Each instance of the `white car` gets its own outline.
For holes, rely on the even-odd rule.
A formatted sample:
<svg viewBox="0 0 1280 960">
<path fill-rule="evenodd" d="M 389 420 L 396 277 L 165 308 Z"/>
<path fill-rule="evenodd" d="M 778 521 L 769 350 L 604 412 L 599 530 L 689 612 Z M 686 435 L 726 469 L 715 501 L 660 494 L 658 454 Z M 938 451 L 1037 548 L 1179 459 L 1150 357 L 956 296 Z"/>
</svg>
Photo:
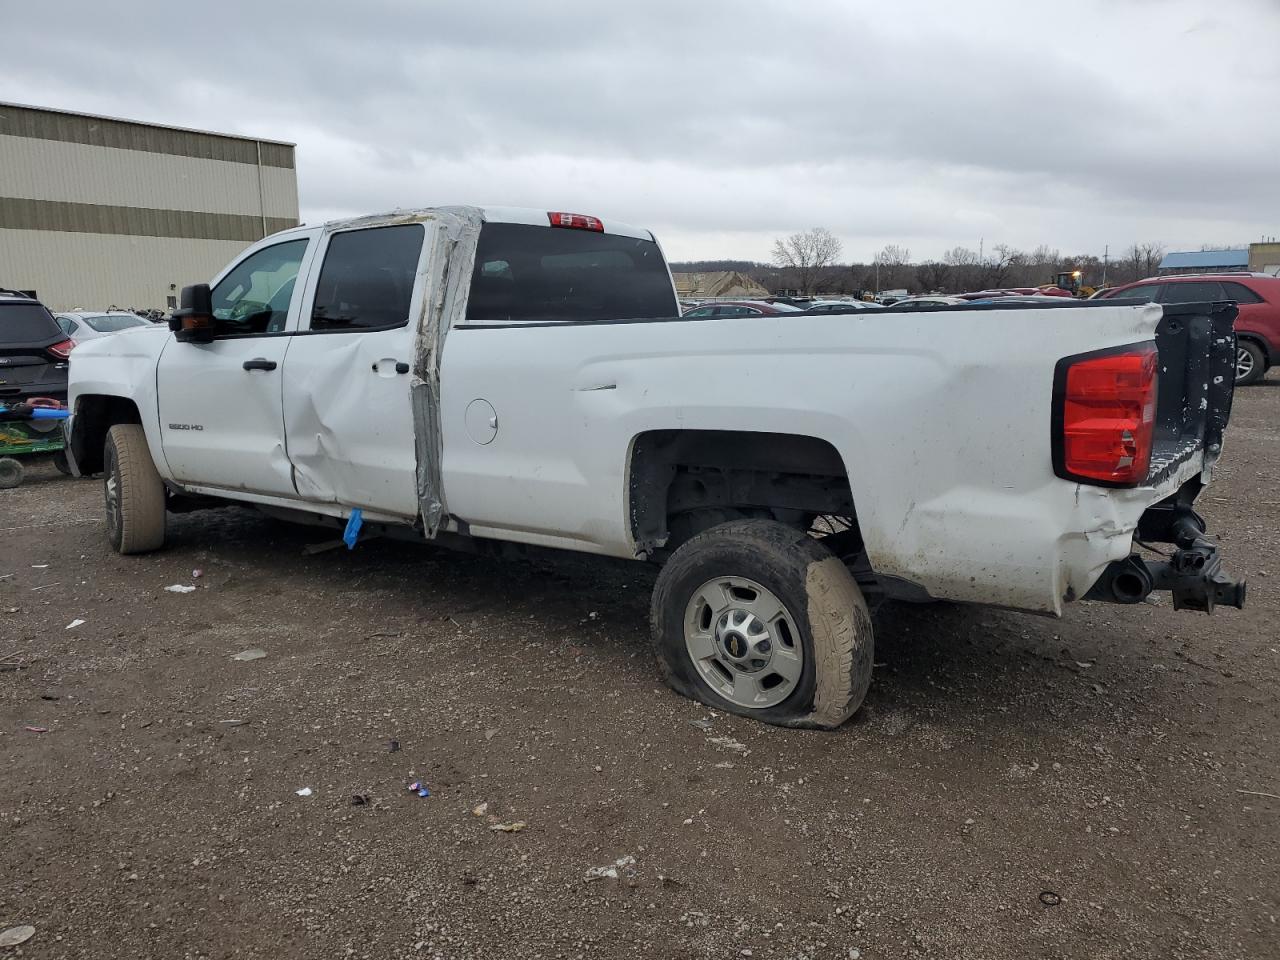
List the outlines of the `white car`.
<svg viewBox="0 0 1280 960">
<path fill-rule="evenodd" d="M 881 304 L 873 302 L 856 300 L 815 300 L 807 306 L 806 313 L 833 313 L 848 312 L 856 310 L 879 309 L 884 308 Z"/>
<path fill-rule="evenodd" d="M 963 297 L 945 295 L 922 295 L 898 300 L 892 305 L 894 309 L 932 309 L 963 304 L 967 302 Z"/>
<path fill-rule="evenodd" d="M 1154 590 L 1171 590 L 1175 609 L 1243 604 L 1245 586 L 1228 578 L 1192 504 L 1218 462 L 1233 389 L 1233 306 L 1092 302 L 1068 309 L 973 307 L 942 326 L 926 313 L 878 311 L 682 318 L 664 256 L 650 231 L 594 216 L 511 208 L 440 207 L 290 229 L 255 243 L 209 284 L 186 287 L 168 332 L 103 338 L 78 347 L 70 367 L 68 449 L 76 473 L 103 475 L 107 537 L 120 554 L 144 553 L 164 545 L 167 511 L 229 503 L 250 504 L 273 516 L 335 526 L 354 545 L 362 531 L 495 552 L 526 543 L 659 565 L 649 624 L 660 673 L 675 689 L 719 709 L 783 725 L 832 727 L 854 714 L 872 681 L 872 629 L 866 598 L 949 599 L 1056 615 L 1080 598 L 1136 604 Z M 1137 554 L 1136 541 L 1173 545 L 1160 562 Z M 618 640 L 642 642 L 638 625 Z"/>
<path fill-rule="evenodd" d="M 124 311 L 93 312 L 87 311 L 75 311 L 55 314 L 55 319 L 61 330 L 78 344 L 97 338 L 112 335 L 129 329 L 153 326 L 150 322 L 130 312 Z"/>
</svg>

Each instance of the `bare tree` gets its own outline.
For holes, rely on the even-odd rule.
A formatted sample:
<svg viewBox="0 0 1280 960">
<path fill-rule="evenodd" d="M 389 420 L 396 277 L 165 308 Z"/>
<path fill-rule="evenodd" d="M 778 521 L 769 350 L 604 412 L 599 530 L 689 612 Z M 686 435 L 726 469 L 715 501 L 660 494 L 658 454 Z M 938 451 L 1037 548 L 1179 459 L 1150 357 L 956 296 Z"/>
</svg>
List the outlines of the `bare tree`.
<svg viewBox="0 0 1280 960">
<path fill-rule="evenodd" d="M 1015 280 L 1018 285 L 1035 286 L 1053 282 L 1057 272 L 1062 269 L 1063 258 L 1059 250 L 1042 244 L 1023 257 L 1020 274 Z"/>
<path fill-rule="evenodd" d="M 800 293 L 807 295 L 813 293 L 825 268 L 833 264 L 841 252 L 841 241 L 826 228 L 818 227 L 804 233 L 796 233 L 785 239 L 776 239 L 773 254 L 773 261 L 777 266 L 794 271 Z"/>
<path fill-rule="evenodd" d="M 1018 250 L 1002 243 L 994 248 L 993 253 L 984 265 L 984 285 L 989 288 L 999 288 L 1009 286 L 1014 276 L 1020 269 L 1025 259 L 1025 254 Z"/>
<path fill-rule="evenodd" d="M 910 263 L 910 251 L 905 247 L 895 244 L 888 244 L 873 258 L 873 264 L 876 269 L 877 284 L 879 289 L 895 289 L 909 284 L 910 272 L 907 268 Z"/>
<path fill-rule="evenodd" d="M 977 253 L 963 246 L 957 246 L 946 251 L 943 258 L 944 262 L 954 267 L 969 266 L 977 263 L 979 259 Z"/>
<path fill-rule="evenodd" d="M 877 254 L 874 262 L 878 263 L 882 266 L 901 266 L 910 262 L 910 252 L 907 248 L 894 244 L 888 244 Z"/>
<path fill-rule="evenodd" d="M 950 264 L 940 261 L 928 261 L 917 265 L 915 273 L 916 283 L 920 291 L 924 293 L 947 290 L 953 273 L 954 268 Z"/>
<path fill-rule="evenodd" d="M 951 268 L 951 287 L 958 292 L 975 290 L 984 285 L 981 275 L 982 270 L 978 253 L 964 246 L 957 246 L 946 251 L 943 256 L 943 262 Z"/>
<path fill-rule="evenodd" d="M 1134 243 L 1126 253 L 1124 261 L 1134 280 L 1145 278 L 1153 275 L 1164 257 L 1165 251 L 1162 244 L 1154 242 Z"/>
</svg>

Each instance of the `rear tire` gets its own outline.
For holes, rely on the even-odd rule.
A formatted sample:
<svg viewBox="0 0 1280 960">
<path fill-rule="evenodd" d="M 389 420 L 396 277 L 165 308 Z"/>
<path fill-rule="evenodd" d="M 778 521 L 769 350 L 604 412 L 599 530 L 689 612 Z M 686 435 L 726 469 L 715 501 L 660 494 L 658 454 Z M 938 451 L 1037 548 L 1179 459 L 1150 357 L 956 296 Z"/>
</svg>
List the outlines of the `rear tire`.
<svg viewBox="0 0 1280 960">
<path fill-rule="evenodd" d="M 52 462 L 56 470 L 62 475 L 67 476 L 71 476 L 71 469 L 64 449 L 55 453 L 52 459 Z"/>
<path fill-rule="evenodd" d="M 869 612 L 856 582 L 842 562 L 805 533 L 774 521 L 752 519 L 725 523 L 695 536 L 676 550 L 659 574 L 651 602 L 652 639 L 662 678 L 676 691 L 716 709 L 778 725 L 833 729 L 854 715 L 869 689 L 873 663 L 873 636 Z"/>
<path fill-rule="evenodd" d="M 113 548 L 120 554 L 137 554 L 155 550 L 164 545 L 166 529 L 166 490 L 152 459 L 142 425 L 136 424 L 116 424 L 110 428 L 104 450 L 104 492 L 108 538 Z"/>
<path fill-rule="evenodd" d="M 1266 359 L 1261 348 L 1254 342 L 1244 339 L 1237 340 L 1236 385 L 1249 385 L 1257 382 L 1263 378 L 1267 371 Z"/>
<path fill-rule="evenodd" d="M 4 457 L 0 459 L 0 489 L 11 489 L 20 486 L 23 481 L 25 471 L 21 462 L 14 458 Z"/>
</svg>

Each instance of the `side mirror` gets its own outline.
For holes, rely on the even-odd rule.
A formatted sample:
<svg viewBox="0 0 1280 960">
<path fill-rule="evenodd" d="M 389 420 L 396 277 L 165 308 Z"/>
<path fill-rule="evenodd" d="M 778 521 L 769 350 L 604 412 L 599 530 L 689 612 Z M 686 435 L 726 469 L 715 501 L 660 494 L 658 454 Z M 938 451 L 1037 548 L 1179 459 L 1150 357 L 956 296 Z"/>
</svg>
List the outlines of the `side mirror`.
<svg viewBox="0 0 1280 960">
<path fill-rule="evenodd" d="M 208 343 L 212 341 L 216 332 L 216 323 L 212 311 L 210 288 L 208 284 L 197 284 L 184 287 L 181 292 L 179 309 L 173 312 L 169 320 L 169 328 L 175 332 L 175 339 L 184 342 Z"/>
</svg>

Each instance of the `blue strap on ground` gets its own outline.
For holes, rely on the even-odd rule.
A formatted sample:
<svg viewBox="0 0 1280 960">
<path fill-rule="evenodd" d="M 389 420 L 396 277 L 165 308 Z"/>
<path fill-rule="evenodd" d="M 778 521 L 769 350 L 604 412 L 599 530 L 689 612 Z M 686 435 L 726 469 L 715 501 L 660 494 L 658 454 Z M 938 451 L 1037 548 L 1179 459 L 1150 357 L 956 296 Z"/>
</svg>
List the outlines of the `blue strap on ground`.
<svg viewBox="0 0 1280 960">
<path fill-rule="evenodd" d="M 354 508 L 351 513 L 342 538 L 344 542 L 349 550 L 354 550 L 358 540 L 361 527 L 363 522 L 362 511 L 360 508 Z"/>
</svg>

